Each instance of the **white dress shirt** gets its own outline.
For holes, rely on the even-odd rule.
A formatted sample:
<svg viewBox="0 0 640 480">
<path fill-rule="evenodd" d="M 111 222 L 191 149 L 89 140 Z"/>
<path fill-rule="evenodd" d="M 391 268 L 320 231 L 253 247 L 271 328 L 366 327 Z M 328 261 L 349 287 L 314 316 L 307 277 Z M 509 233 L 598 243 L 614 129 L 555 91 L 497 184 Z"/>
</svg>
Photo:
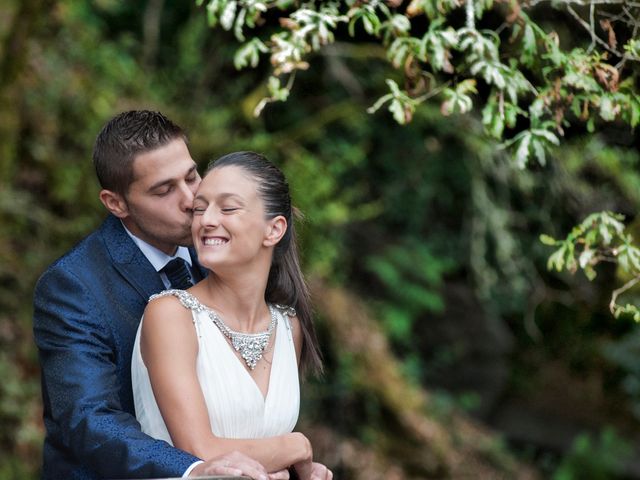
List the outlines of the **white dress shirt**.
<svg viewBox="0 0 640 480">
<path fill-rule="evenodd" d="M 165 273 L 161 271 L 168 262 L 176 258 L 183 258 L 192 269 L 193 267 L 192 260 L 188 248 L 183 246 L 178 246 L 176 253 L 172 256 L 170 256 L 131 233 L 123 224 L 124 229 L 136 244 L 155 269 L 159 273 L 164 285 L 167 289 L 171 288 L 170 282 Z M 190 274 L 194 283 L 196 283 L 190 270 Z"/>
</svg>

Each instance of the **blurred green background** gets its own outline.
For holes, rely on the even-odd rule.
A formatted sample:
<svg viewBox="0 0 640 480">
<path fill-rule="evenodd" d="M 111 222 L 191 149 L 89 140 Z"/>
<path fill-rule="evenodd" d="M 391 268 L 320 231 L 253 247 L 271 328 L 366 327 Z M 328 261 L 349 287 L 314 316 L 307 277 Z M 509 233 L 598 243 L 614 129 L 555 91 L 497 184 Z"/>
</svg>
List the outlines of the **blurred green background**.
<svg viewBox="0 0 640 480">
<path fill-rule="evenodd" d="M 473 115 L 443 117 L 437 105 L 419 109 L 410 125 L 398 126 L 388 114 L 365 112 L 381 94 L 390 67 L 378 47 L 358 44 L 341 45 L 340 53 L 314 55 L 309 71 L 299 73 L 289 101 L 268 106 L 258 119 L 251 112 L 266 92 L 267 65 L 238 73 L 232 65 L 237 44 L 230 33 L 208 28 L 203 10 L 186 1 L 119 2 L 114 0 L 4 0 L 0 5 L 0 387 L 0 479 L 36 478 L 39 471 L 42 428 L 38 363 L 31 332 L 32 288 L 44 269 L 102 221 L 104 213 L 90 159 L 94 137 L 106 121 L 120 111 L 139 108 L 161 110 L 189 132 L 191 153 L 200 165 L 234 150 L 259 150 L 283 168 L 293 187 L 294 202 L 306 215 L 301 227 L 303 263 L 313 291 L 327 374 L 303 384 L 303 410 L 299 427 L 312 438 L 317 456 L 342 479 L 495 478 L 545 478 L 568 479 L 640 478 L 638 425 L 640 418 L 640 329 L 631 319 L 613 319 L 607 308 L 612 288 L 620 282 L 614 267 L 601 269 L 593 284 L 580 275 L 550 274 L 545 267 L 550 250 L 537 240 L 541 232 L 561 237 L 590 212 L 608 209 L 625 214 L 632 229 L 640 200 L 638 134 L 614 124 L 590 134 L 570 131 L 545 165 L 518 171 L 503 151 L 483 134 L 480 119 Z"/>
</svg>

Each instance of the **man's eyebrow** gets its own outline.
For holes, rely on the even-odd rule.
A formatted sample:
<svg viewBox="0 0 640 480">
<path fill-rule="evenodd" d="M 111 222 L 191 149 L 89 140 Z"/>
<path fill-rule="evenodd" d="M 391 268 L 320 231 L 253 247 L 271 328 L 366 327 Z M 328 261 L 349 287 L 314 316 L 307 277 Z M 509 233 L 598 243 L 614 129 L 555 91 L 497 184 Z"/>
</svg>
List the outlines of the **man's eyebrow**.
<svg viewBox="0 0 640 480">
<path fill-rule="evenodd" d="M 167 180 L 162 180 L 158 182 L 157 182 L 149 187 L 148 191 L 151 191 L 174 182 L 174 179 L 165 179 Z M 191 174 L 196 170 L 197 166 L 195 164 L 187 171 L 185 176 L 189 176 Z"/>
</svg>

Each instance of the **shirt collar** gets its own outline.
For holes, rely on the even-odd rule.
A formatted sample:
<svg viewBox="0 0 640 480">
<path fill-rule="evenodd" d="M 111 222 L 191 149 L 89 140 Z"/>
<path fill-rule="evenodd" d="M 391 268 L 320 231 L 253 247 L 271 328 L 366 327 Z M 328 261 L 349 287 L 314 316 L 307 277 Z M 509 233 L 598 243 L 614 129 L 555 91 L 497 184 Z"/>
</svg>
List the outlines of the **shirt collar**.
<svg viewBox="0 0 640 480">
<path fill-rule="evenodd" d="M 157 272 L 158 272 L 171 260 L 175 258 L 183 258 L 191 267 L 192 265 L 191 257 L 188 248 L 179 245 L 174 256 L 170 256 L 136 236 L 128 230 L 126 226 L 121 222 L 126 232 L 149 261 Z"/>
</svg>

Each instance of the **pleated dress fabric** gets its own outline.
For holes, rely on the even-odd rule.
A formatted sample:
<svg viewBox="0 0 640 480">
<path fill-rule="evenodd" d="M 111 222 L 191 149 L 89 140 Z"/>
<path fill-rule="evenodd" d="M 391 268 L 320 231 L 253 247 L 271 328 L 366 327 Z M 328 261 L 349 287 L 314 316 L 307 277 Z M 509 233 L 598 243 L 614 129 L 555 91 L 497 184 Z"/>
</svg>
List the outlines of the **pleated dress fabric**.
<svg viewBox="0 0 640 480">
<path fill-rule="evenodd" d="M 292 432 L 298 419 L 300 396 L 297 359 L 289 319 L 280 309 L 275 308 L 277 321 L 274 333 L 275 339 L 268 391 L 265 397 L 250 375 L 242 359 L 238 357 L 229 342 L 209 316 L 206 307 L 202 310 L 191 308 L 195 334 L 198 339 L 197 374 L 206 403 L 212 432 L 216 436 L 226 438 L 263 438 Z M 152 437 L 172 442 L 154 396 L 147 369 L 140 354 L 140 334 L 143 318 L 138 329 L 132 356 L 132 381 L 136 416 L 144 432 Z M 190 298 L 189 305 L 201 305 L 193 296 L 183 291 Z M 182 291 L 172 290 L 162 294 L 169 294 Z"/>
</svg>

